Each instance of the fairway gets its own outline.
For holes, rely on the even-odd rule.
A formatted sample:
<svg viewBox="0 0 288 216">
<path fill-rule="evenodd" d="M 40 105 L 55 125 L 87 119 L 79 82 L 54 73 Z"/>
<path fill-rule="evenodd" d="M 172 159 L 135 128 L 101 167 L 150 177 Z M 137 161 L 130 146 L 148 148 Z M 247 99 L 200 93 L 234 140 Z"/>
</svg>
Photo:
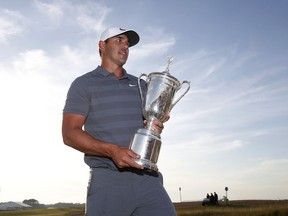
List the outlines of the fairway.
<svg viewBox="0 0 288 216">
<path fill-rule="evenodd" d="M 12 211 L 0 211 L 0 215 L 3 216 L 71 216 L 83 216 L 84 214 L 84 209 L 76 208 L 61 208 L 57 209 L 40 209 L 30 210 Z"/>
</svg>

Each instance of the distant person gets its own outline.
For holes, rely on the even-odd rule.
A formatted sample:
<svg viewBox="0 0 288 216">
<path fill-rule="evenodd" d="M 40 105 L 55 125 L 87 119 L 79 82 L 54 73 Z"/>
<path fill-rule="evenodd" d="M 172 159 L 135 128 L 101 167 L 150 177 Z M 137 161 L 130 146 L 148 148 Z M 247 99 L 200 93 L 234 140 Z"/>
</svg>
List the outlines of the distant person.
<svg viewBox="0 0 288 216">
<path fill-rule="evenodd" d="M 137 129 L 144 127 L 145 121 L 142 114 L 142 105 L 137 82 L 137 77 L 127 73 L 123 66 L 127 61 L 129 53 L 129 48 L 139 43 L 139 36 L 135 31 L 118 28 L 109 28 L 101 34 L 99 42 L 99 52 L 101 59 L 101 65 L 94 70 L 75 79 L 69 89 L 63 113 L 62 134 L 64 143 L 69 146 L 85 153 L 84 161 L 90 168 L 90 179 L 87 192 L 86 211 L 85 216 L 176 216 L 175 208 L 163 186 L 163 178 L 160 172 L 154 172 L 147 170 L 132 159 L 140 158 L 138 154 L 129 149 L 129 143 Z M 161 134 L 164 124 L 155 119 L 151 128 Z M 146 84 L 143 80 L 140 87 L 146 90 Z"/>
<path fill-rule="evenodd" d="M 218 199 L 218 195 L 215 191 L 214 193 L 215 205 L 219 205 Z"/>
<path fill-rule="evenodd" d="M 212 192 L 210 196 L 210 201 L 211 205 L 215 205 L 215 198 Z"/>
<path fill-rule="evenodd" d="M 207 193 L 206 198 L 204 198 L 202 202 L 202 206 L 209 205 L 210 205 L 210 197 L 209 193 Z"/>
</svg>

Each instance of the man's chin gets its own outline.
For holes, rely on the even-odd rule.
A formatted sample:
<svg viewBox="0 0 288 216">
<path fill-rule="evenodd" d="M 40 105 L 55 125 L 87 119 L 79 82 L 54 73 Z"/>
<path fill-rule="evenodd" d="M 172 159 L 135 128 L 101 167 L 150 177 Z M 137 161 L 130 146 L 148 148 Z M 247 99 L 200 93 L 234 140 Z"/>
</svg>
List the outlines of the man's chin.
<svg viewBox="0 0 288 216">
<path fill-rule="evenodd" d="M 119 63 L 120 66 L 123 66 L 126 62 L 128 60 L 120 60 Z"/>
</svg>

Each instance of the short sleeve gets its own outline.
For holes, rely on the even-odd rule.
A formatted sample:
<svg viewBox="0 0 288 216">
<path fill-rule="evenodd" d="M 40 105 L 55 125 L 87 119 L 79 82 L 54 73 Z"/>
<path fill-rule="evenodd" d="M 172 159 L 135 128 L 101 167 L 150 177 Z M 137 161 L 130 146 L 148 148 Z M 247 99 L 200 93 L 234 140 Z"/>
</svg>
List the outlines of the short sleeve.
<svg viewBox="0 0 288 216">
<path fill-rule="evenodd" d="M 63 111 L 63 113 L 69 113 L 80 114 L 86 116 L 88 115 L 90 104 L 90 99 L 91 97 L 89 91 L 88 80 L 86 77 L 82 76 L 75 79 L 72 83 L 68 91 L 66 100 L 65 105 Z"/>
</svg>

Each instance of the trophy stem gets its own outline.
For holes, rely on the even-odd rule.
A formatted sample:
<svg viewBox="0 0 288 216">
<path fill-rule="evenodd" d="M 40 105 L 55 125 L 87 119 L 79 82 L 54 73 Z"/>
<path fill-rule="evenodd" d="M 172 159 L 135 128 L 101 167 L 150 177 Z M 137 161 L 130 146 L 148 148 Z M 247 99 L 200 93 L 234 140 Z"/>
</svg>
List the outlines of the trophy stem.
<svg viewBox="0 0 288 216">
<path fill-rule="evenodd" d="M 148 131 L 152 131 L 152 128 L 153 122 L 156 118 L 153 116 L 151 116 L 147 121 L 147 123 L 145 127 L 145 129 L 150 130 Z"/>
</svg>

